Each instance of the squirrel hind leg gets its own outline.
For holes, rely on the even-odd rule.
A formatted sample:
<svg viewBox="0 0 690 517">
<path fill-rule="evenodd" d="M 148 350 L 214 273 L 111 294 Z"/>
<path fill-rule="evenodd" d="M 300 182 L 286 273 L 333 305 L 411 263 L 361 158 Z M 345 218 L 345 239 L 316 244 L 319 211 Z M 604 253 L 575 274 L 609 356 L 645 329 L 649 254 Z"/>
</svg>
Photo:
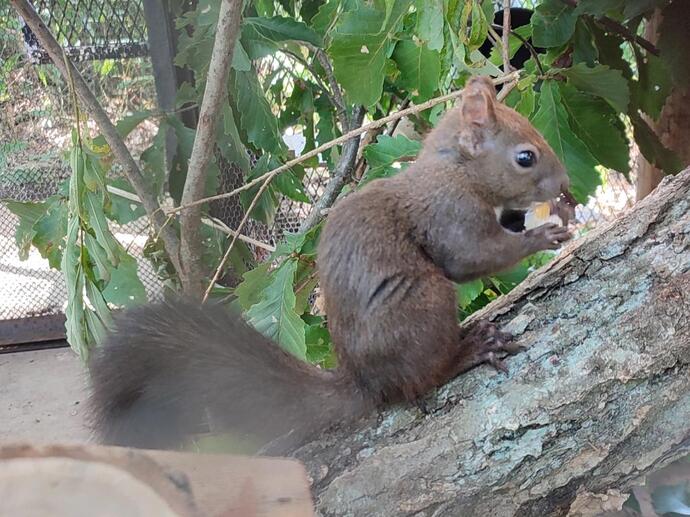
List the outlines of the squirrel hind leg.
<svg viewBox="0 0 690 517">
<path fill-rule="evenodd" d="M 460 340 L 460 356 L 456 365 L 458 375 L 480 364 L 486 363 L 503 373 L 508 374 L 508 369 L 503 360 L 506 356 L 513 355 L 521 351 L 523 347 L 513 340 L 513 336 L 508 333 L 500 331 L 494 323 L 481 319 L 475 326 L 468 331 L 462 330 Z"/>
</svg>

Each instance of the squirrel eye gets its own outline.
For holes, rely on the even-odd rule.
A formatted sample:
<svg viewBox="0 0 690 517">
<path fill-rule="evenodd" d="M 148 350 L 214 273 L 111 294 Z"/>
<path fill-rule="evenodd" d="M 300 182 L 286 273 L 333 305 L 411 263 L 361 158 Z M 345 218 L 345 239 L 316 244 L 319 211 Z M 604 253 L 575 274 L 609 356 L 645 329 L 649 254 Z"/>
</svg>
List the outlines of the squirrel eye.
<svg viewBox="0 0 690 517">
<path fill-rule="evenodd" d="M 533 166 L 536 162 L 536 156 L 534 152 L 529 150 L 522 150 L 517 153 L 516 158 L 516 163 L 520 166 L 526 168 Z"/>
</svg>

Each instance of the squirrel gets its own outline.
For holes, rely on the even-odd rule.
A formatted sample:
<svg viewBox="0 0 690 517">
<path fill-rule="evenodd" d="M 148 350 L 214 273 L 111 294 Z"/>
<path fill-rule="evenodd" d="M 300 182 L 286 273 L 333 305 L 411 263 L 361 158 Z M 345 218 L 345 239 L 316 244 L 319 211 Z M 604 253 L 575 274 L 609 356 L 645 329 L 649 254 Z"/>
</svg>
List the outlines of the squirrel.
<svg viewBox="0 0 690 517">
<path fill-rule="evenodd" d="M 417 401 L 431 390 L 483 361 L 505 371 L 501 357 L 518 351 L 513 341 L 488 321 L 468 332 L 458 322 L 455 282 L 465 282 L 504 270 L 536 251 L 557 248 L 571 237 L 566 227 L 548 224 L 522 232 L 509 231 L 498 222 L 500 210 L 521 210 L 533 203 L 550 201 L 569 189 L 568 174 L 552 149 L 526 118 L 497 101 L 494 86 L 488 78 L 470 77 L 457 106 L 449 110 L 426 138 L 416 161 L 394 177 L 378 179 L 339 201 L 330 211 L 319 240 L 317 267 L 328 323 L 339 365 L 330 371 L 299 361 L 223 306 L 180 300 L 144 306 L 125 312 L 90 360 L 92 419 L 103 443 L 149 448 L 174 448 L 193 435 L 211 430 L 250 435 L 265 444 L 291 433 L 301 439 L 326 427 L 359 417 L 391 404 Z"/>
</svg>

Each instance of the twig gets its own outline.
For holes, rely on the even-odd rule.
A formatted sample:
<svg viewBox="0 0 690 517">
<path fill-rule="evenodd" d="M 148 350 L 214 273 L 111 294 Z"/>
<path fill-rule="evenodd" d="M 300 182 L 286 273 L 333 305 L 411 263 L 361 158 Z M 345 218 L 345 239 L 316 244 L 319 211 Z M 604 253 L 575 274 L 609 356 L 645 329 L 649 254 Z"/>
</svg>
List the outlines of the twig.
<svg viewBox="0 0 690 517">
<path fill-rule="evenodd" d="M 231 59 L 239 30 L 242 7 L 242 0 L 221 0 L 219 15 L 211 58 L 199 115 L 199 120 L 180 204 L 188 204 L 197 200 L 203 196 L 207 175 L 208 165 L 211 160 L 216 142 L 216 127 L 221 111 L 221 106 L 227 94 L 227 83 Z M 198 206 L 181 214 L 180 221 L 180 261 L 185 274 L 181 276 L 183 288 L 186 294 L 196 297 L 201 294 L 203 273 L 200 229 L 201 207 Z"/>
<path fill-rule="evenodd" d="M 215 218 L 207 217 L 201 217 L 201 223 L 227 234 L 233 236 L 237 234 L 239 240 L 271 252 L 275 250 L 274 246 L 241 234 L 227 226 L 221 221 Z M 140 199 L 137 195 L 122 189 L 120 189 L 111 185 L 107 185 L 106 189 L 112 194 L 137 203 L 141 203 Z M 136 235 L 142 235 L 143 231 Z"/>
<path fill-rule="evenodd" d="M 337 111 L 338 116 L 343 132 L 350 131 L 361 125 L 361 121 L 356 127 L 348 122 L 347 113 L 347 106 L 341 89 L 335 77 L 331 63 L 324 51 L 315 47 L 314 51 L 317 59 L 326 73 L 327 78 L 332 91 L 334 103 Z"/>
<path fill-rule="evenodd" d="M 352 138 L 345 143 L 339 160 L 334 170 L 333 175 L 326 186 L 325 190 L 300 226 L 299 232 L 306 232 L 315 226 L 323 217 L 323 210 L 330 207 L 340 193 L 348 178 L 351 174 L 356 162 L 358 149 L 361 137 L 357 136 Z M 357 126 L 361 125 L 366 110 L 362 106 L 356 108 L 350 123 L 351 126 Z"/>
<path fill-rule="evenodd" d="M 265 180 L 252 200 L 236 230 L 237 234 L 234 235 L 226 251 L 216 269 L 212 279 L 209 283 L 203 296 L 202 302 L 206 302 L 214 286 L 220 277 L 225 266 L 228 260 L 240 233 L 248 220 L 251 213 L 263 193 L 267 188 L 272 178 L 269 175 Z"/>
<path fill-rule="evenodd" d="M 511 29 L 510 33 L 514 36 L 521 41 L 521 42 L 529 51 L 536 64 L 541 76 L 544 76 L 546 72 L 539 58 L 538 52 L 536 50 L 529 40 L 525 38 L 516 31 Z M 503 28 L 500 26 L 492 23 L 491 27 L 496 28 Z"/>
<path fill-rule="evenodd" d="M 11 0 L 11 4 L 34 34 L 41 45 L 48 53 L 56 67 L 66 80 L 71 73 L 74 83 L 74 88 L 89 115 L 96 121 L 113 154 L 122 165 L 127 178 L 140 198 L 143 206 L 156 228 L 160 229 L 160 235 L 166 252 L 177 273 L 181 273 L 179 257 L 179 241 L 174 228 L 165 225 L 165 215 L 162 211 L 154 194 L 150 191 L 146 180 L 113 124 L 88 86 L 79 72 L 69 59 L 63 60 L 63 49 L 38 15 L 28 0 Z"/>
<path fill-rule="evenodd" d="M 502 42 L 503 68 L 503 73 L 509 73 L 512 69 L 510 62 L 510 53 L 509 40 L 511 28 L 511 11 L 510 13 L 511 4 L 511 0 L 503 0 L 503 19 Z"/>
<path fill-rule="evenodd" d="M 462 90 L 458 90 L 432 99 L 419 105 L 415 105 L 364 125 L 326 143 L 276 168 L 229 192 L 200 199 L 187 205 L 181 205 L 167 211 L 168 214 L 174 214 L 198 205 L 234 196 L 257 185 L 267 178 L 272 179 L 277 175 L 337 145 L 341 144 L 354 137 L 366 132 L 371 129 L 380 127 L 390 122 L 409 115 L 415 114 L 430 108 L 438 104 L 458 98 L 462 94 Z M 519 71 L 493 78 L 494 85 L 502 84 L 513 81 L 519 78 Z"/>
</svg>

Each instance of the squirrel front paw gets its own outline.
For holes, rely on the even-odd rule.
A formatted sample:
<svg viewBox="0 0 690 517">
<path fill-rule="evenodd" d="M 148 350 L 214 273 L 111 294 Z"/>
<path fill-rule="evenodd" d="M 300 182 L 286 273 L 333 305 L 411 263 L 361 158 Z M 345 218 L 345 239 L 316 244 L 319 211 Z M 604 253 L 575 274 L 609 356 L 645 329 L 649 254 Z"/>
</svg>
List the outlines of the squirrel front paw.
<svg viewBox="0 0 690 517">
<path fill-rule="evenodd" d="M 534 252 L 547 249 L 552 250 L 558 249 L 562 243 L 568 241 L 572 236 L 566 227 L 551 223 L 543 225 L 525 232 L 525 237 L 530 240 L 531 247 Z"/>
</svg>

